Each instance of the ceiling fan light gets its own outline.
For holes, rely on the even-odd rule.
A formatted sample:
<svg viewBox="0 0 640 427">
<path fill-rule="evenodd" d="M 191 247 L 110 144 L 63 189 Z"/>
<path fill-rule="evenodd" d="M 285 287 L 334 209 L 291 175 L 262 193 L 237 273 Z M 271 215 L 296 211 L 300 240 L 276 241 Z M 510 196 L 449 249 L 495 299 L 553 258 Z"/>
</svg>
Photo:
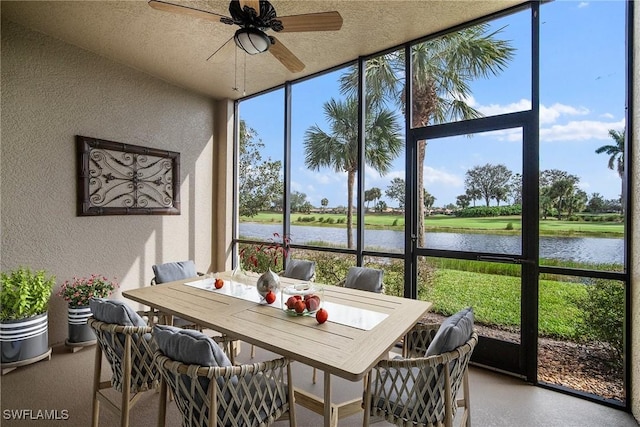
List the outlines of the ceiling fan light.
<svg viewBox="0 0 640 427">
<path fill-rule="evenodd" d="M 235 32 L 234 38 L 236 45 L 247 53 L 252 55 L 264 52 L 268 50 L 271 44 L 269 37 L 262 31 L 255 28 L 241 28 Z"/>
</svg>

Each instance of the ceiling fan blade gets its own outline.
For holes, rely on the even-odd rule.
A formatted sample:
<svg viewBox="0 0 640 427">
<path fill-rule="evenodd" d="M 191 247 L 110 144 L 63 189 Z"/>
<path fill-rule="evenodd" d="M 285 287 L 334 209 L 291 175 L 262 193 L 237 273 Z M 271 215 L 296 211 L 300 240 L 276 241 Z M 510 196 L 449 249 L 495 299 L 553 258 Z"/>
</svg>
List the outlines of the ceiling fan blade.
<svg viewBox="0 0 640 427">
<path fill-rule="evenodd" d="M 279 32 L 295 32 L 318 31 L 333 31 L 340 30 L 342 26 L 343 20 L 340 14 L 336 11 L 326 12 L 276 17 L 281 21 L 284 28 Z"/>
<path fill-rule="evenodd" d="M 219 18 L 225 18 L 224 14 L 223 16 L 215 13 L 194 8 L 170 3 L 165 2 L 156 0 L 151 0 L 147 3 L 154 9 L 168 12 L 181 14 L 208 20 L 214 22 L 221 22 Z"/>
<path fill-rule="evenodd" d="M 273 36 L 275 43 L 270 46 L 268 51 L 275 57 L 288 69 L 293 73 L 300 72 L 304 70 L 305 66 L 297 57 L 278 40 Z"/>
</svg>

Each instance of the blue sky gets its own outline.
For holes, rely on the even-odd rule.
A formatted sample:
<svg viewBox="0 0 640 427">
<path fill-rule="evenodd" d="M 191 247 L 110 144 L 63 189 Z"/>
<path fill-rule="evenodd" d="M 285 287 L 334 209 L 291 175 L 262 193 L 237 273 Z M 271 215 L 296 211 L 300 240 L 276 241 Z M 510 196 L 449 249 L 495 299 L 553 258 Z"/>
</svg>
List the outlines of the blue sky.
<svg viewBox="0 0 640 427">
<path fill-rule="evenodd" d="M 607 168 L 608 156 L 595 154 L 595 148 L 614 142 L 608 135 L 609 128 L 621 131 L 624 127 L 624 24 L 625 2 L 621 0 L 608 1 L 555 1 L 541 7 L 541 47 L 540 82 L 541 107 L 540 122 L 540 169 L 561 169 L 579 177 L 581 188 L 589 194 L 599 193 L 606 199 L 618 199 L 622 183 L 617 173 Z M 429 142 L 425 162 L 425 188 L 436 197 L 435 207 L 455 202 L 456 196 L 464 193 L 465 172 L 474 166 L 502 163 L 514 172 L 522 172 L 522 137 L 519 129 Z M 332 97 L 340 99 L 338 80 L 343 71 L 336 72 L 293 85 L 292 93 L 292 189 L 305 193 L 313 206 L 320 206 L 320 199 L 329 198 L 329 206 L 346 205 L 346 174 L 327 169 L 309 172 L 304 165 L 304 132 L 315 123 L 327 132 L 329 128 L 323 114 L 323 104 Z M 531 106 L 529 15 L 527 11 L 491 22 L 493 28 L 503 28 L 500 38 L 510 40 L 517 50 L 516 57 L 499 76 L 473 82 L 468 103 L 486 115 L 525 110 Z M 283 90 L 279 90 L 240 103 L 240 116 L 258 135 L 265 145 L 266 155 L 274 159 L 283 159 Z M 384 191 L 394 177 L 404 178 L 404 152 L 394 163 L 391 172 L 382 177 L 369 168 L 365 168 L 365 188 L 377 187 Z M 398 202 L 382 197 L 392 207 Z"/>
</svg>

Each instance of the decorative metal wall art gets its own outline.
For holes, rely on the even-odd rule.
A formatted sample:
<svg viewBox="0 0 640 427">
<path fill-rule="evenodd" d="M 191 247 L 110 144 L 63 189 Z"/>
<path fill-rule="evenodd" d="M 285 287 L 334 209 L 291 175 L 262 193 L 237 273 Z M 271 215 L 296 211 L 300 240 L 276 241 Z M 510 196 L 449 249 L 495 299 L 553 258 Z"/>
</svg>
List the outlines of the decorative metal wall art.
<svg viewBox="0 0 640 427">
<path fill-rule="evenodd" d="M 179 153 L 97 139 L 78 135 L 76 140 L 78 159 L 78 216 L 113 215 L 180 215 L 180 184 Z"/>
</svg>

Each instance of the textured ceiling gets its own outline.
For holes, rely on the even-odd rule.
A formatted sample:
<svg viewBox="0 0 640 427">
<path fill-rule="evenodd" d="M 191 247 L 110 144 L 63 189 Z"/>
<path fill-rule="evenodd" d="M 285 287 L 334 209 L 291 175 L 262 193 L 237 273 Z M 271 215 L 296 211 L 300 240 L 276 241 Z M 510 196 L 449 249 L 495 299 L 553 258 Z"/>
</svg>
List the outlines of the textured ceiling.
<svg viewBox="0 0 640 427">
<path fill-rule="evenodd" d="M 258 92 L 399 44 L 478 18 L 523 2 L 519 0 L 376 1 L 272 0 L 278 16 L 283 16 L 337 10 L 344 19 L 341 31 L 321 32 L 281 33 L 276 37 L 307 66 L 301 73 L 291 73 L 270 53 L 249 56 L 238 50 L 232 41 L 226 43 L 238 27 L 152 9 L 145 0 L 115 1 L 4 1 L 0 3 L 2 17 L 162 79 L 176 85 L 219 99 L 226 98 L 235 99 Z M 189 6 L 228 16 L 228 1 L 166 1 Z M 211 59 L 206 59 L 221 47 Z M 244 71 L 246 62 L 246 88 Z"/>
</svg>

